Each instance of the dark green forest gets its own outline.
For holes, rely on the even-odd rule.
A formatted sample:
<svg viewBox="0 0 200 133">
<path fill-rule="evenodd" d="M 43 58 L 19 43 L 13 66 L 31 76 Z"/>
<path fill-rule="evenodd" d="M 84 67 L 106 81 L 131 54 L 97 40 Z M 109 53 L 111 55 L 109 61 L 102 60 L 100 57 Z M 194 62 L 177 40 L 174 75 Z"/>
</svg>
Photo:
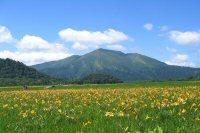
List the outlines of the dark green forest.
<svg viewBox="0 0 200 133">
<path fill-rule="evenodd" d="M 25 85 L 43 85 L 52 84 L 56 84 L 62 81 L 59 80 L 46 75 L 39 72 L 33 68 L 27 66 L 20 62 L 15 61 L 10 59 L 0 59 L 0 86 L 8 86 Z"/>
<path fill-rule="evenodd" d="M 122 83 L 123 81 L 111 75 L 106 74 L 102 74 L 98 73 L 100 74 L 90 74 L 87 76 L 80 79 L 78 79 L 72 82 L 72 83 L 79 84 L 111 84 L 118 83 Z"/>
</svg>

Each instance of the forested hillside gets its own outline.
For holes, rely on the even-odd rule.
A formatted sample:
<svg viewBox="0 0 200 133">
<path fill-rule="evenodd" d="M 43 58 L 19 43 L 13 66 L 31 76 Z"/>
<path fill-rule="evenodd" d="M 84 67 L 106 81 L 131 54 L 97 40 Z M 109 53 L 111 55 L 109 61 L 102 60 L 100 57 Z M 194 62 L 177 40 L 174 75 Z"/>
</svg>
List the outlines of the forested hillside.
<svg viewBox="0 0 200 133">
<path fill-rule="evenodd" d="M 52 84 L 60 82 L 56 79 L 46 75 L 39 72 L 33 68 L 27 66 L 20 62 L 15 61 L 10 59 L 0 59 L 0 86 L 4 86 L 21 85 L 39 85 Z"/>
</svg>

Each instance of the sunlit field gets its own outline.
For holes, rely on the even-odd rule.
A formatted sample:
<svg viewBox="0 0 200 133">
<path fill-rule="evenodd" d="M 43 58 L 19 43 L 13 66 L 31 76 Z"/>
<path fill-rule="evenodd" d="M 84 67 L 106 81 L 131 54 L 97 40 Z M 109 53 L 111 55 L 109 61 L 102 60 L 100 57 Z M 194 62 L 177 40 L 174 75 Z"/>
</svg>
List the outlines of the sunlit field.
<svg viewBox="0 0 200 133">
<path fill-rule="evenodd" d="M 199 82 L 149 83 L 142 82 L 144 83 L 121 84 L 117 85 L 96 85 L 74 86 L 57 87 L 49 89 L 42 89 L 45 87 L 34 87 L 29 90 L 21 90 L 19 87 L 10 89 L 3 88 L 0 92 L 0 132 L 181 132 L 179 133 L 185 132 L 196 133 L 200 132 L 200 86 Z"/>
</svg>

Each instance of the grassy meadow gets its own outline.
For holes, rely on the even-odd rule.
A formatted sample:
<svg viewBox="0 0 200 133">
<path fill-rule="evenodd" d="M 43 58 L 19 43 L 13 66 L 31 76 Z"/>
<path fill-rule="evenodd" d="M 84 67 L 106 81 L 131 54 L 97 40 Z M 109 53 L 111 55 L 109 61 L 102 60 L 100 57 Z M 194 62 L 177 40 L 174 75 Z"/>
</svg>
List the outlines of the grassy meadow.
<svg viewBox="0 0 200 133">
<path fill-rule="evenodd" d="M 36 87 L 32 87 L 27 90 L 22 90 L 21 87 L 14 87 L 0 88 L 0 132 L 54 132 L 116 132 L 132 132 L 141 133 L 145 132 L 150 133 L 155 132 L 159 133 L 164 132 L 185 132 L 196 133 L 200 132 L 200 82 L 194 81 L 178 81 L 176 82 L 141 82 L 107 85 L 80 85 L 58 86 L 54 88 L 44 89 L 46 88 L 40 86 Z"/>
</svg>

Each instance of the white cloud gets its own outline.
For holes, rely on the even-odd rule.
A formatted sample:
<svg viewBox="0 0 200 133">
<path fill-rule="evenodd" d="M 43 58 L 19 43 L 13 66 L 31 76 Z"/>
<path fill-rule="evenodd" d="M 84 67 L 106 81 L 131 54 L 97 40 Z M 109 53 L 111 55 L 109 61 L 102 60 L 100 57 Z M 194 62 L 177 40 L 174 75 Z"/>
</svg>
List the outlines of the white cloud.
<svg viewBox="0 0 200 133">
<path fill-rule="evenodd" d="M 117 31 L 113 29 L 109 29 L 105 31 L 101 32 L 102 31 L 95 31 L 95 32 L 83 30 L 80 31 L 69 28 L 60 31 L 59 34 L 60 37 L 67 42 L 78 42 L 87 43 L 100 44 L 98 45 L 105 44 L 110 44 L 118 42 L 123 41 L 129 40 L 129 37 L 125 34 L 122 32 Z"/>
<path fill-rule="evenodd" d="M 189 61 L 189 56 L 185 54 L 175 54 L 172 58 L 171 60 L 165 61 L 166 64 L 171 65 L 186 66 L 191 67 L 195 67 L 196 66 L 193 62 Z"/>
<path fill-rule="evenodd" d="M 8 51 L 1 51 L 0 54 L 0 58 L 8 58 L 23 62 L 24 63 L 27 65 L 32 65 L 42 63 L 44 62 L 56 60 L 65 58 L 66 57 L 70 55 L 63 53 L 58 53 L 51 51 L 53 52 L 23 52 L 19 51 L 18 53 L 18 51 L 14 52 Z"/>
<path fill-rule="evenodd" d="M 73 44 L 72 47 L 74 50 L 80 50 L 78 51 L 86 50 L 89 48 L 85 45 L 84 44 L 80 44 L 79 42 L 77 42 Z"/>
<path fill-rule="evenodd" d="M 188 31 L 184 32 L 178 31 L 171 31 L 169 34 L 169 38 L 173 41 L 179 44 L 185 45 L 196 44 L 200 44 L 200 32 L 194 31 Z"/>
<path fill-rule="evenodd" d="M 127 50 L 126 49 L 123 45 L 117 44 L 113 44 L 115 45 L 107 45 L 107 48 L 109 49 L 121 51 Z"/>
<path fill-rule="evenodd" d="M 7 43 L 12 41 L 13 39 L 12 35 L 8 29 L 9 28 L 4 27 L 6 26 L 1 26 L 0 24 L 0 43 Z"/>
<path fill-rule="evenodd" d="M 170 52 L 175 53 L 177 52 L 177 49 L 168 47 L 166 47 L 166 50 Z"/>
<path fill-rule="evenodd" d="M 8 51 L 1 51 L 0 54 L 0 58 L 9 58 L 20 61 L 28 65 L 38 64 L 39 63 L 56 60 L 65 58 L 69 56 L 69 55 L 66 48 L 61 44 L 55 43 L 50 43 L 43 39 L 43 38 L 36 36 L 25 35 L 16 45 L 17 49 L 18 50 L 14 52 Z"/>
<path fill-rule="evenodd" d="M 0 29 L 0 43 L 3 42 L 13 42 L 14 45 L 13 45 L 16 50 L 12 51 L 10 50 L 6 50 L 0 51 L 0 58 L 10 58 L 24 63 L 27 65 L 32 65 L 50 61 L 57 60 L 65 58 L 69 56 L 68 50 L 63 44 L 57 43 L 51 43 L 44 39 L 38 36 L 28 35 L 23 36 L 20 40 L 15 40 L 12 36 L 11 32 L 5 27 L 1 26 Z M 130 39 L 127 35 L 122 32 L 117 31 L 112 29 L 109 29 L 105 31 L 97 31 L 93 32 L 89 31 L 82 30 L 84 31 L 77 31 L 69 28 L 61 31 L 59 33 L 60 36 L 64 41 L 73 43 L 71 47 L 74 50 L 84 50 L 95 49 L 100 47 L 100 45 L 102 46 L 113 45 L 109 47 L 112 49 L 119 50 L 124 50 L 125 48 L 124 46 L 120 45 L 116 45 L 118 42 L 130 40 Z"/>
<path fill-rule="evenodd" d="M 34 51 L 32 50 L 36 51 L 47 50 L 51 48 L 53 46 L 51 45 L 45 40 L 40 37 L 37 36 L 25 35 L 18 43 L 17 47 L 22 51 Z"/>
<path fill-rule="evenodd" d="M 180 62 L 184 62 L 188 60 L 188 55 L 184 54 L 177 54 L 174 58 L 175 60 Z"/>
<path fill-rule="evenodd" d="M 148 23 L 143 26 L 146 30 L 150 30 L 149 31 L 153 29 L 153 24 L 149 23 Z"/>
<path fill-rule="evenodd" d="M 72 49 L 77 50 L 82 50 L 95 49 L 100 47 L 105 46 L 108 48 L 118 50 L 120 49 L 124 51 L 125 47 L 121 45 L 115 45 L 115 44 L 123 41 L 134 40 L 130 38 L 127 35 L 122 32 L 114 30 L 115 29 L 110 29 L 103 31 L 94 31 L 80 30 L 80 31 L 69 28 L 67 29 L 61 30 L 59 33 L 60 38 L 66 42 L 73 42 Z M 112 46 L 107 46 L 110 45 Z"/>
</svg>

